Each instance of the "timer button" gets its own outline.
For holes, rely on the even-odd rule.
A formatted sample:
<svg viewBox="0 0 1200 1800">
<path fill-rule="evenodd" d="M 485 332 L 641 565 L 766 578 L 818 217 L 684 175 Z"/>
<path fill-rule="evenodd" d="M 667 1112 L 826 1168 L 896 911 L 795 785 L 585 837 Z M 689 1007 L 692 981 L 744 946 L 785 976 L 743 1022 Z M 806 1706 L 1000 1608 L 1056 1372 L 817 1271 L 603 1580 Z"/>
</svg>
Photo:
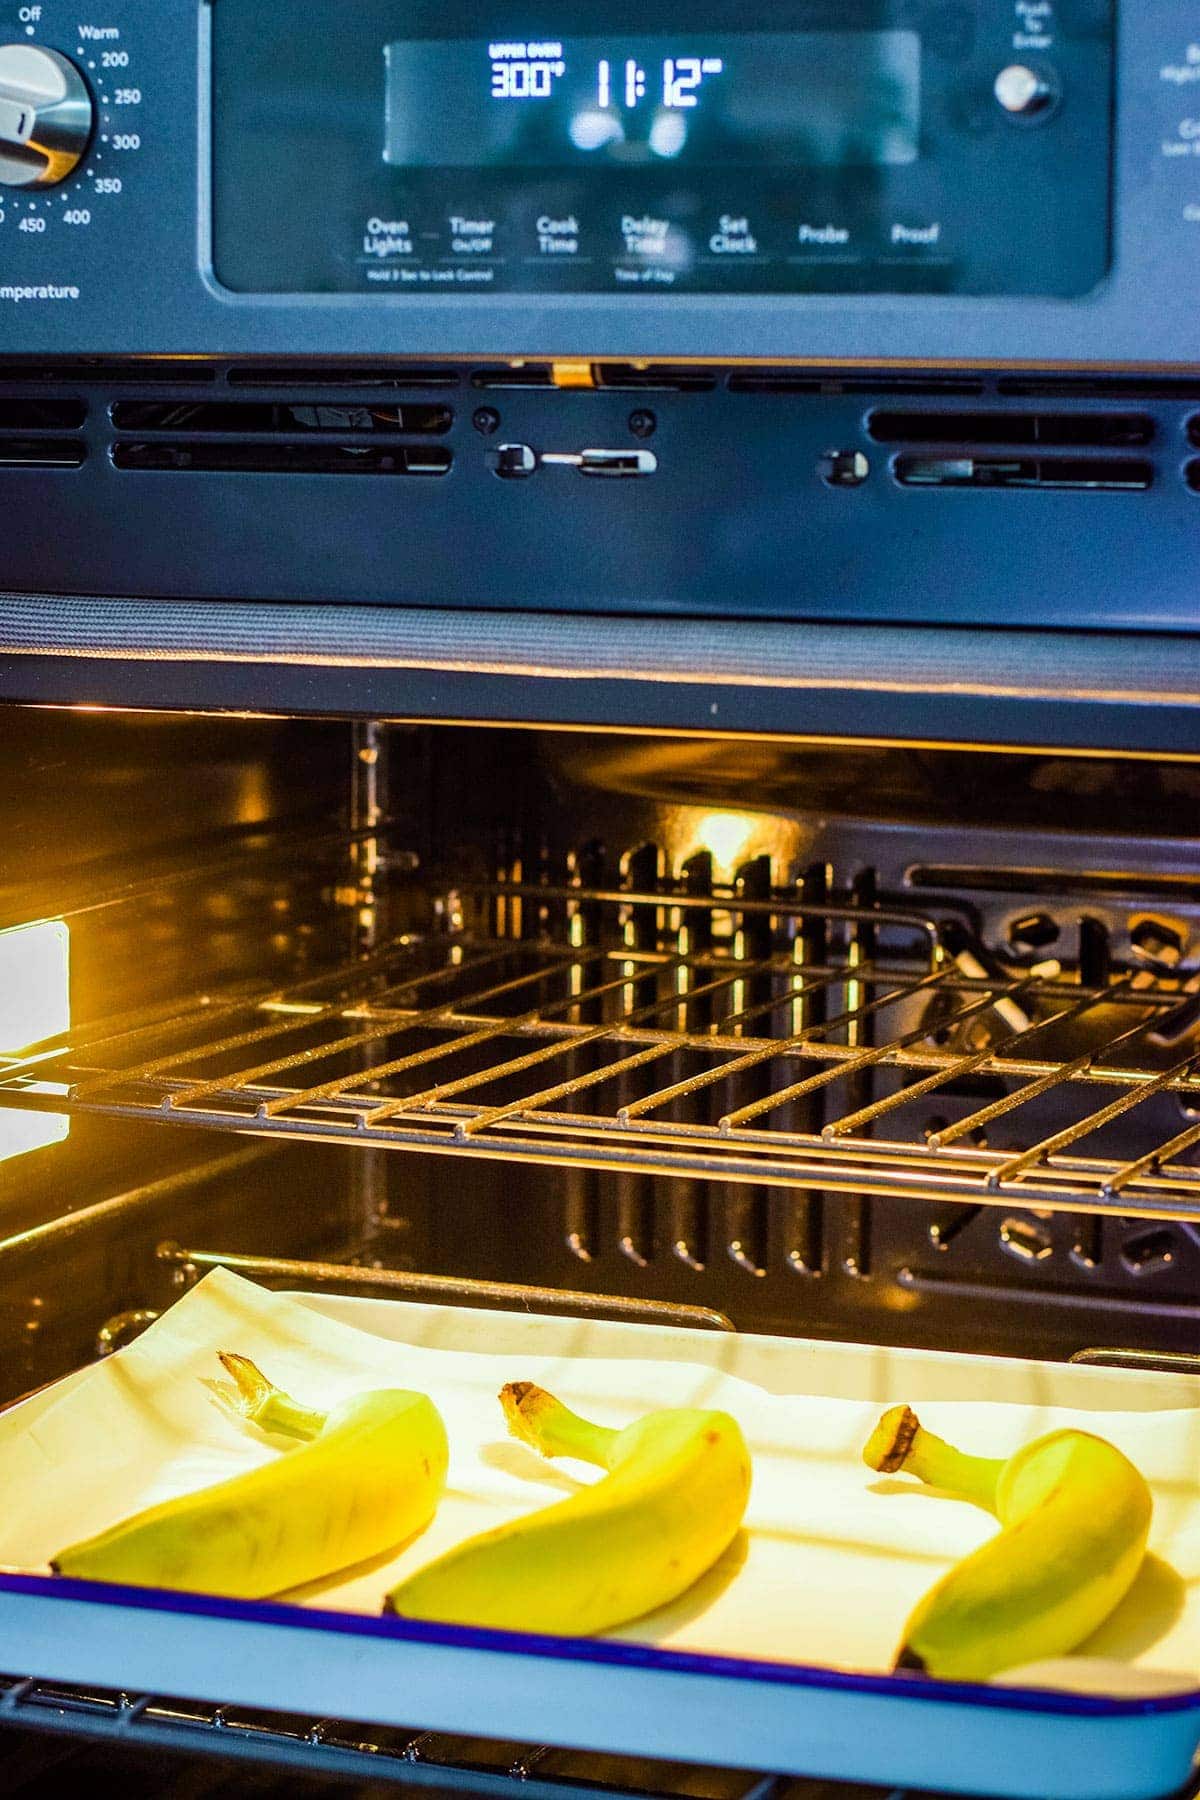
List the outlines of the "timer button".
<svg viewBox="0 0 1200 1800">
<path fill-rule="evenodd" d="M 68 179 L 86 153 L 94 122 L 93 103 L 85 81 L 73 64 L 56 51 L 25 43 L 0 44 L 0 186 L 33 189 L 55 185 Z"/>
<path fill-rule="evenodd" d="M 994 83 L 995 98 L 1006 113 L 1014 119 L 1032 120 L 1048 114 L 1058 97 L 1057 88 L 1053 80 L 1024 64 L 1012 64 L 1001 70 Z"/>
</svg>

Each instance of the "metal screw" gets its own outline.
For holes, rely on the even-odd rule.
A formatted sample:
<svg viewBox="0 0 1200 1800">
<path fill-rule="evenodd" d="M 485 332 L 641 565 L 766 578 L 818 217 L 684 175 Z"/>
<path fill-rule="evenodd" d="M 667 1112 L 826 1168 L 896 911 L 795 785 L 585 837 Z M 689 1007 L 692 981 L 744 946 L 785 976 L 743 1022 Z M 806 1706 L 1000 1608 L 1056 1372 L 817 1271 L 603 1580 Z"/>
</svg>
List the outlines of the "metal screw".
<svg viewBox="0 0 1200 1800">
<path fill-rule="evenodd" d="M 629 430 L 636 438 L 645 439 L 653 435 L 657 427 L 656 415 L 652 411 L 644 409 L 637 409 L 630 414 L 628 422 Z"/>
<path fill-rule="evenodd" d="M 489 407 L 479 407 L 473 415 L 473 425 L 478 432 L 483 435 L 492 435 L 499 429 L 501 422 L 500 414 L 493 408 Z"/>
<path fill-rule="evenodd" d="M 852 450 L 833 450 L 826 453 L 821 459 L 818 466 L 821 477 L 828 485 L 836 487 L 856 487 L 861 485 L 869 478 L 870 464 L 863 452 Z"/>
</svg>

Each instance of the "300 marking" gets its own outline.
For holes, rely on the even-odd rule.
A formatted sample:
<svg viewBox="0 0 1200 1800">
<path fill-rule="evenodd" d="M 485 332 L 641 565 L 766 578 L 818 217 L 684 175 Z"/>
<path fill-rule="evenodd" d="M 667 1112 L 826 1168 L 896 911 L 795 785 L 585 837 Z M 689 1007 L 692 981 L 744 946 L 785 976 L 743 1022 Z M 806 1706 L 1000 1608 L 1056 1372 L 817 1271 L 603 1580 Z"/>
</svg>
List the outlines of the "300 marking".
<svg viewBox="0 0 1200 1800">
<path fill-rule="evenodd" d="M 111 147 L 117 151 L 135 151 L 141 148 L 141 139 L 139 134 L 135 133 L 114 134 L 111 140 Z"/>
</svg>

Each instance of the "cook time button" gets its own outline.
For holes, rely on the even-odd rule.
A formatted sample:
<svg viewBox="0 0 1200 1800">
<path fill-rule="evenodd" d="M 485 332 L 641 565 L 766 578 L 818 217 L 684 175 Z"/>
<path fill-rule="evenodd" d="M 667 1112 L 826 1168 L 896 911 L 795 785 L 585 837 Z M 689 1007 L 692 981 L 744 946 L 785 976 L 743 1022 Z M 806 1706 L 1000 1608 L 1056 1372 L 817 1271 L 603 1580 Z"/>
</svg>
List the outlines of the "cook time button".
<svg viewBox="0 0 1200 1800">
<path fill-rule="evenodd" d="M 580 229 L 577 216 L 573 213 L 559 216 L 543 212 L 537 219 L 535 226 L 538 257 L 551 258 L 576 258 L 580 251 Z"/>
</svg>

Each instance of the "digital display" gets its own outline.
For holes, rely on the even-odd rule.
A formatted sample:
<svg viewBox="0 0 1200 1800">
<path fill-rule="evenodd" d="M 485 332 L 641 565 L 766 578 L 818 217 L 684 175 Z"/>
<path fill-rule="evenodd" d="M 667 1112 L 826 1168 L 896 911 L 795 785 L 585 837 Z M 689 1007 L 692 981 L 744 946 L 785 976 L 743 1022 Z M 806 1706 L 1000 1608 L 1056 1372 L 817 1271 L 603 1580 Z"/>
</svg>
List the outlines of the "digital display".
<svg viewBox="0 0 1200 1800">
<path fill-rule="evenodd" d="M 214 279 L 233 292 L 475 299 L 480 339 L 503 351 L 483 321 L 485 304 L 510 296 L 530 297 L 528 342 L 554 336 L 559 298 L 639 296 L 671 308 L 685 297 L 1080 295 L 1094 290 L 1110 265 L 1114 0 L 695 0 L 322 0 L 208 0 L 203 11 L 211 26 L 212 264 Z M 561 340 L 597 346 L 589 328 Z"/>
<path fill-rule="evenodd" d="M 919 154 L 921 45 L 917 32 L 899 30 L 501 38 L 478 40 L 397 40 L 386 45 L 385 161 L 398 168 L 519 168 L 597 166 L 621 169 L 675 165 L 701 168 L 876 167 L 913 163 Z"/>
</svg>

